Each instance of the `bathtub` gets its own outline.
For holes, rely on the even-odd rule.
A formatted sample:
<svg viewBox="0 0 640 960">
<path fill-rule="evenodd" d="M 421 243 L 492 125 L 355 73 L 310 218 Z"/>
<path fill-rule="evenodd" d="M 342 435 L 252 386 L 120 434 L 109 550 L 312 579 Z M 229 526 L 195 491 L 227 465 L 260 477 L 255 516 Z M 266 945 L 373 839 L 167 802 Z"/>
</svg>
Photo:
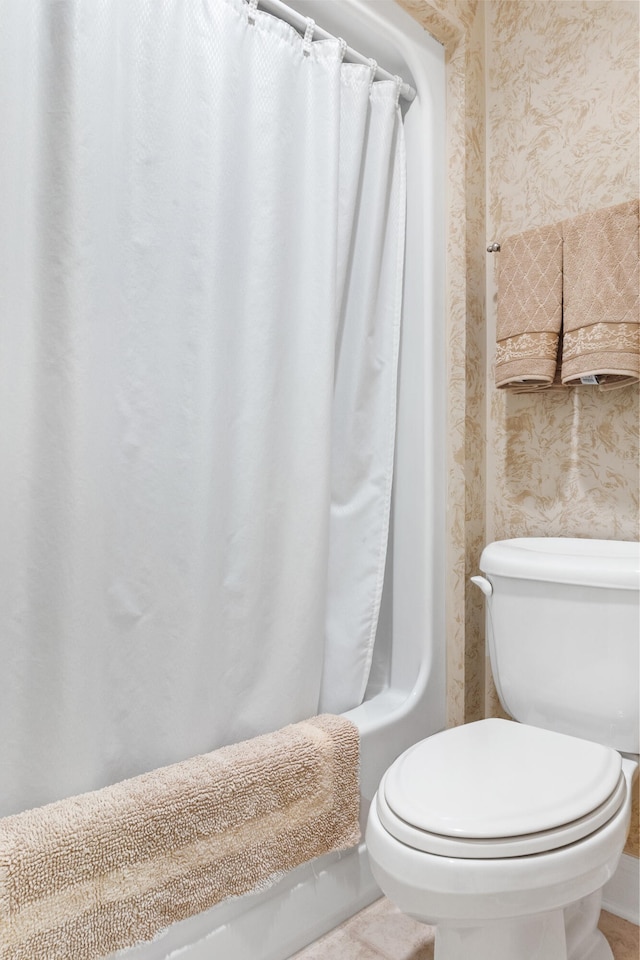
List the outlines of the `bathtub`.
<svg viewBox="0 0 640 960">
<path fill-rule="evenodd" d="M 390 550 L 372 672 L 365 702 L 348 714 L 361 732 L 362 824 L 381 775 L 393 759 L 411 743 L 445 726 L 444 557 L 444 284 L 445 102 L 444 50 L 392 0 L 288 0 L 290 5 L 404 79 L 418 91 L 406 114 L 408 204 L 405 300 L 400 360 L 397 445 Z M 283 960 L 380 896 L 362 843 L 356 850 L 326 856 L 292 871 L 266 891 L 229 901 L 169 928 L 154 941 L 113 955 L 130 960 Z"/>
</svg>

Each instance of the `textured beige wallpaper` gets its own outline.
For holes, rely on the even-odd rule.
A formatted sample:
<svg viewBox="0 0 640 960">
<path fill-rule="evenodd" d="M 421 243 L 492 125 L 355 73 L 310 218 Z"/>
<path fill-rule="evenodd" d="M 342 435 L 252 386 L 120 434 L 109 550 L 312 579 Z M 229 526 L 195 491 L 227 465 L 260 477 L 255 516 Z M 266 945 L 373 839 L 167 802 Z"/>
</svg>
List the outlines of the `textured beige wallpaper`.
<svg viewBox="0 0 640 960">
<path fill-rule="evenodd" d="M 612 0 L 545 0 L 491 0 L 487 5 L 487 109 L 488 231 L 495 239 L 638 197 L 638 3 Z M 632 539 L 638 538 L 639 448 L 638 385 L 606 393 L 587 388 L 518 396 L 491 388 L 488 440 L 487 535 L 491 539 L 523 535 L 556 535 Z M 489 384 L 493 381 L 495 298 L 492 262 L 488 275 Z"/>
</svg>

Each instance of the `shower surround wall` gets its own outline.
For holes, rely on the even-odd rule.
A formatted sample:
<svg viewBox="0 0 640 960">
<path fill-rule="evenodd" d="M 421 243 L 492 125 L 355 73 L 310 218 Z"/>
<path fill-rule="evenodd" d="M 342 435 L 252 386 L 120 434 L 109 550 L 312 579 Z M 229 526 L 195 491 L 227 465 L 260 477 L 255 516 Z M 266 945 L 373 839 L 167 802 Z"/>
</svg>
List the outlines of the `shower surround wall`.
<svg viewBox="0 0 640 960">
<path fill-rule="evenodd" d="M 449 97 L 448 382 L 449 573 L 453 574 L 447 598 L 448 717 L 450 725 L 501 713 L 484 650 L 482 613 L 465 582 L 466 573 L 477 570 L 481 543 L 506 537 L 551 535 L 633 539 L 639 538 L 639 460 L 640 410 L 638 385 L 604 393 L 586 388 L 521 396 L 494 389 L 496 299 L 494 258 L 483 250 L 488 242 L 581 213 L 633 199 L 639 193 L 638 3 L 604 0 L 398 0 L 446 46 Z M 637 782 L 636 803 L 626 853 L 639 856 Z"/>
</svg>

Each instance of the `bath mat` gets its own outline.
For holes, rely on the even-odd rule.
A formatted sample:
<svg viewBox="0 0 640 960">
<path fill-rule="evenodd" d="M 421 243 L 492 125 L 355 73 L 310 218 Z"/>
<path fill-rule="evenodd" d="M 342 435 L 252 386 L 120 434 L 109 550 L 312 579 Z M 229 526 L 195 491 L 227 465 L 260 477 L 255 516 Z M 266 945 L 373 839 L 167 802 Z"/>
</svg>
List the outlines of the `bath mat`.
<svg viewBox="0 0 640 960">
<path fill-rule="evenodd" d="M 562 356 L 562 381 L 566 384 L 599 383 L 603 390 L 639 381 L 640 375 L 640 313 L 639 204 L 636 200 L 570 218 L 562 224 L 564 243 L 564 330 Z"/>
<path fill-rule="evenodd" d="M 322 715 L 272 733 L 181 762 L 99 790 L 0 820 L 0 960 L 91 960 L 154 937 L 164 928 L 227 899 L 267 886 L 287 871 L 321 854 L 349 847 L 359 842 L 358 728 L 340 716 Z"/>
<path fill-rule="evenodd" d="M 562 318 L 562 236 L 560 224 L 533 229 L 504 240 L 498 260 L 497 335 L 495 382 L 497 387 L 513 389 L 522 392 L 550 388 L 556 373 Z"/>
</svg>

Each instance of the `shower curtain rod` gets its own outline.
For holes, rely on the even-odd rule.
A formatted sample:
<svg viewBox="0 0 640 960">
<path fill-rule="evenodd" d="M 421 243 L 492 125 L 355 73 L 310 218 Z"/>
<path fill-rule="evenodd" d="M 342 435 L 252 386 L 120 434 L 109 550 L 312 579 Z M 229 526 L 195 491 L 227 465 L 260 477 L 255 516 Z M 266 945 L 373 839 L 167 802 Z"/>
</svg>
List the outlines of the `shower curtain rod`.
<svg viewBox="0 0 640 960">
<path fill-rule="evenodd" d="M 289 7 L 280 0 L 258 0 L 258 8 L 285 21 L 304 34 L 310 18 L 308 18 Z M 367 65 L 371 65 L 371 60 L 350 47 L 346 45 L 345 56 L 346 60 Z M 410 102 L 415 98 L 416 92 L 409 84 L 403 81 L 400 87 L 400 96 Z M 337 39 L 315 23 L 314 28 L 314 37 L 322 39 Z M 383 80 L 397 80 L 394 76 L 376 64 L 376 78 Z"/>
</svg>

